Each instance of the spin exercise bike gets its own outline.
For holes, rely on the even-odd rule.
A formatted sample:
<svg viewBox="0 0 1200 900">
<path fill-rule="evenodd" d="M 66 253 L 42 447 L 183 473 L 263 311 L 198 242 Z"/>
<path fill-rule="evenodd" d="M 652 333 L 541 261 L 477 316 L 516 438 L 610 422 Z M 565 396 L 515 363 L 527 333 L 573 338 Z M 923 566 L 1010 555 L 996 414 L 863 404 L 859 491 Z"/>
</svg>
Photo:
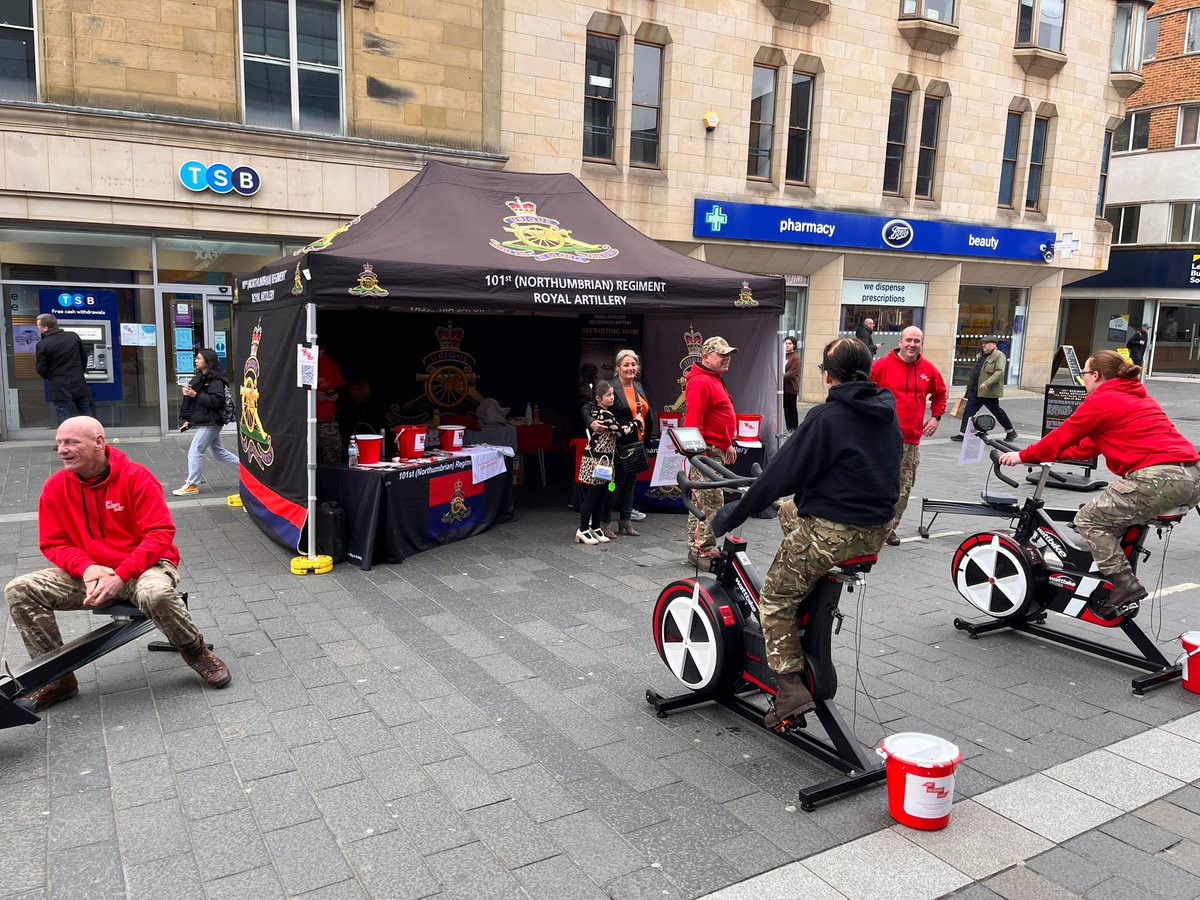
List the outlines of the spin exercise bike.
<svg viewBox="0 0 1200 900">
<path fill-rule="evenodd" d="M 951 577 L 962 598 L 991 619 L 978 623 L 955 617 L 954 628 L 967 632 L 971 639 L 1001 629 L 1010 628 L 1146 671 L 1131 680 L 1132 692 L 1137 695 L 1181 676 L 1181 665 L 1171 663 L 1134 620 L 1135 613 L 1104 618 L 1097 609 L 1112 586 L 1097 567 L 1090 550 L 1072 526 L 1077 509 L 1048 508 L 1041 496 L 1052 473 L 1050 463 L 1031 463 L 1042 468 L 1033 495 L 1019 505 L 1015 495 L 984 493 L 984 506 L 1009 515 L 1012 530 L 983 531 L 966 538 L 952 555 Z M 1135 574 L 1139 563 L 1151 555 L 1143 545 L 1152 526 L 1160 538 L 1184 518 L 1190 508 L 1181 507 L 1147 522 L 1131 525 L 1122 538 L 1122 548 Z M 1103 628 L 1118 629 L 1131 641 L 1137 654 L 1046 626 L 1047 614 L 1052 612 Z M 1019 449 L 1008 443 L 988 436 L 996 421 L 989 415 L 981 414 L 973 419 L 978 437 L 988 446 L 994 475 L 1015 489 L 1020 484 L 1004 474 L 998 462 L 1000 453 Z"/>
<path fill-rule="evenodd" d="M 709 702 L 716 702 L 841 772 L 840 776 L 797 791 L 802 810 L 813 811 L 816 803 L 884 781 L 885 770 L 859 742 L 833 701 L 838 684 L 831 652 L 831 636 L 839 632 L 844 618 L 838 607 L 843 585 L 850 591 L 863 584 L 877 554 L 845 560 L 822 578 L 803 602 L 801 643 L 805 657 L 805 671 L 816 706 L 812 713 L 824 729 L 827 741 L 808 732 L 806 715 L 786 721 L 777 729 L 768 729 L 762 722 L 777 693 L 774 677 L 766 661 L 765 642 L 758 617 L 759 597 L 763 579 L 748 557 L 748 542 L 736 534 L 726 536 L 720 555 L 712 561 L 712 575 L 672 581 L 658 595 L 652 619 L 656 652 L 688 692 L 668 698 L 648 689 L 645 697 L 663 719 L 672 711 Z M 705 516 L 690 500 L 690 489 L 741 489 L 753 482 L 754 477 L 740 476 L 703 455 L 704 443 L 698 432 L 691 441 L 683 428 L 671 430 L 677 446 L 706 477 L 706 481 L 688 480 L 683 470 L 676 475 L 688 510 L 702 520 Z"/>
</svg>

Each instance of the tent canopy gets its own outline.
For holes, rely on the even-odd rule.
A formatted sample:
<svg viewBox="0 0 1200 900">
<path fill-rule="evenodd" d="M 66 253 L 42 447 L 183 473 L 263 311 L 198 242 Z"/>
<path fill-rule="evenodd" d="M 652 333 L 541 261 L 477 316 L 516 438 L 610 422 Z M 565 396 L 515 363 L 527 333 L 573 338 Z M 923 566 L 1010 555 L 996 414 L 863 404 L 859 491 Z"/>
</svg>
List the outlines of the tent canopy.
<svg viewBox="0 0 1200 900">
<path fill-rule="evenodd" d="M 649 239 L 612 212 L 573 175 L 496 172 L 430 161 L 414 179 L 374 207 L 297 253 L 238 279 L 239 302 L 290 305 L 312 302 L 325 307 L 378 307 L 429 311 L 458 310 L 480 312 L 535 311 L 643 314 L 700 311 L 782 311 L 785 285 L 781 277 L 744 274 L 684 256 Z"/>
</svg>

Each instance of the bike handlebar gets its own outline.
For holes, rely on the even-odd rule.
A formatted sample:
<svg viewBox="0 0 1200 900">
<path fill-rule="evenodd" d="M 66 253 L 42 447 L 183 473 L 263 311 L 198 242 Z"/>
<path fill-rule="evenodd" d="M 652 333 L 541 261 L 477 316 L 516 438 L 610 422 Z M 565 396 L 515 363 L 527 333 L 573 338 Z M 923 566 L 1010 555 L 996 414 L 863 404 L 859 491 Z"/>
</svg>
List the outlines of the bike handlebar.
<svg viewBox="0 0 1200 900">
<path fill-rule="evenodd" d="M 1000 480 L 1012 487 L 1017 488 L 1020 486 L 1018 482 L 1004 474 L 999 463 L 999 459 L 1001 455 L 1000 451 L 996 449 L 991 449 L 990 456 L 994 473 Z"/>
<path fill-rule="evenodd" d="M 738 475 L 719 462 L 701 454 L 691 458 L 690 462 L 706 476 L 705 480 L 688 479 L 684 469 L 677 472 L 676 479 L 683 492 L 683 504 L 690 513 L 702 521 L 708 515 L 691 501 L 690 490 L 738 489 L 753 483 L 756 477 Z"/>
<path fill-rule="evenodd" d="M 1019 448 L 1006 441 L 989 437 L 984 433 L 976 432 L 977 436 L 988 446 L 993 448 L 990 456 L 994 473 L 1003 482 L 1013 487 L 1019 487 L 1019 483 L 1003 474 L 998 461 L 1001 453 L 1012 452 L 1018 452 Z M 1057 482 L 1066 483 L 1066 478 L 1053 470 L 1051 462 L 1035 462 L 1028 464 L 1041 466 L 1046 474 Z"/>
</svg>

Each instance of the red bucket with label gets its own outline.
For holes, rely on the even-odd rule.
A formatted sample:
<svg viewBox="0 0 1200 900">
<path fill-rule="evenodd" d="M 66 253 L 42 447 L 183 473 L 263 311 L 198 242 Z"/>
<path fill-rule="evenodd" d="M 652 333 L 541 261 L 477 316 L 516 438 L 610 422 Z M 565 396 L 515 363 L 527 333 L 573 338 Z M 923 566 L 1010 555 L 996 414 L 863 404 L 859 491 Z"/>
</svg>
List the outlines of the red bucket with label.
<svg viewBox="0 0 1200 900">
<path fill-rule="evenodd" d="M 439 425 L 439 436 L 440 448 L 444 451 L 459 451 L 463 449 L 463 443 L 465 427 L 460 425 Z"/>
<path fill-rule="evenodd" d="M 1180 635 L 1184 653 L 1181 662 L 1182 683 L 1185 689 L 1200 694 L 1200 631 L 1192 631 Z"/>
<path fill-rule="evenodd" d="M 762 446 L 760 439 L 760 432 L 763 415 L 758 414 L 745 414 L 737 413 L 736 418 L 736 435 L 735 442 L 742 446 L 756 448 Z"/>
<path fill-rule="evenodd" d="M 663 411 L 658 414 L 658 419 L 660 431 L 665 438 L 670 428 L 679 427 L 683 424 L 683 415 L 675 411 Z"/>
<path fill-rule="evenodd" d="M 424 454 L 425 448 L 426 426 L 420 425 L 418 426 L 396 426 L 395 429 L 399 459 L 403 460 L 420 459 Z"/>
<path fill-rule="evenodd" d="M 353 436 L 359 452 L 359 465 L 375 464 L 381 462 L 383 439 L 381 435 L 373 434 L 360 434 Z"/>
<path fill-rule="evenodd" d="M 945 827 L 949 822 L 953 803 L 954 771 L 963 756 L 957 746 L 939 737 L 918 733 L 899 733 L 885 738 L 876 753 L 886 761 L 889 813 L 897 822 L 918 830 L 937 830 Z"/>
</svg>

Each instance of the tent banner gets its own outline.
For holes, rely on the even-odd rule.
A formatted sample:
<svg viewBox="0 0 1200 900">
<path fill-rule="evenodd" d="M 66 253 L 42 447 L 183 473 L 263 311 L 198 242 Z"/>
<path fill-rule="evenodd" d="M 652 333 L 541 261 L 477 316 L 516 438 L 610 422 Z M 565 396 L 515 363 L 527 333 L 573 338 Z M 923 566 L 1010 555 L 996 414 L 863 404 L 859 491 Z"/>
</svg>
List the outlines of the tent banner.
<svg viewBox="0 0 1200 900">
<path fill-rule="evenodd" d="M 296 387 L 296 348 L 305 338 L 305 311 L 303 306 L 268 309 L 239 306 L 234 323 L 235 355 L 241 367 L 231 369 L 231 386 L 238 392 L 240 413 L 237 431 L 241 469 L 241 498 L 246 509 L 270 537 L 299 552 L 307 516 L 307 435 L 306 390 Z"/>
</svg>

